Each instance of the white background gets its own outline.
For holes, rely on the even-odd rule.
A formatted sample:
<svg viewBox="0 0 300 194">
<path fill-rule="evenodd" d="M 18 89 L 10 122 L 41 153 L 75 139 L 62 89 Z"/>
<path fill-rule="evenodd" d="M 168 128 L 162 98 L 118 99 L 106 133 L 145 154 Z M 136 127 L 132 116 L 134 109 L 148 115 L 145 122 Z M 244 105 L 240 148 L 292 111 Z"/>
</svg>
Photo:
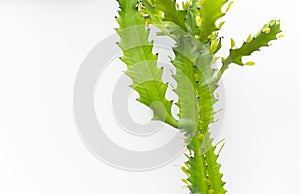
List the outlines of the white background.
<svg viewBox="0 0 300 194">
<path fill-rule="evenodd" d="M 117 2 L 109 0 L 0 0 L 0 145 L 0 193 L 7 194 L 151 194 L 186 194 L 187 190 L 179 188 L 183 185 L 180 180 L 183 175 L 175 165 L 180 164 L 183 159 L 179 158 L 168 166 L 149 172 L 136 173 L 117 170 L 102 163 L 89 152 L 80 140 L 73 117 L 72 104 L 72 92 L 76 74 L 85 56 L 99 42 L 114 32 Z M 232 66 L 227 72 L 223 79 L 226 91 L 226 116 L 222 136 L 226 138 L 226 145 L 222 153 L 221 161 L 223 165 L 222 170 L 229 194 L 265 194 L 298 193 L 298 183 L 300 171 L 299 141 L 300 133 L 299 115 L 300 103 L 299 73 L 300 69 L 299 59 L 300 31 L 297 18 L 300 18 L 297 1 L 255 0 L 250 1 L 236 0 L 234 5 L 228 16 L 222 34 L 228 43 L 230 37 L 234 37 L 239 45 L 250 33 L 256 33 L 263 24 L 271 19 L 281 18 L 285 38 L 275 42 L 271 48 L 267 48 L 253 56 L 257 64 L 255 67 L 244 67 Z"/>
</svg>

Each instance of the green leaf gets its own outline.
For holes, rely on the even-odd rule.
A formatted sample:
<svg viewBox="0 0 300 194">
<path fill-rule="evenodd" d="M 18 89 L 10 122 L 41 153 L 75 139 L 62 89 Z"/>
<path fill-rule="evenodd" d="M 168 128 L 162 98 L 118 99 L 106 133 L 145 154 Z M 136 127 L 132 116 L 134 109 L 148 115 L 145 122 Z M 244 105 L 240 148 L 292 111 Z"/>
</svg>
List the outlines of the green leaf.
<svg viewBox="0 0 300 194">
<path fill-rule="evenodd" d="M 148 41 L 149 33 L 145 26 L 145 18 L 143 18 L 136 8 L 137 1 L 133 0 L 119 0 L 120 7 L 119 16 L 117 19 L 120 27 L 116 30 L 119 35 L 121 40 L 118 44 L 123 51 L 123 55 L 121 59 L 127 66 L 127 70 L 125 73 L 133 80 L 133 84 L 130 86 L 140 94 L 139 101 L 152 109 L 154 113 L 154 119 L 163 121 L 177 128 L 178 123 L 173 117 L 171 112 L 172 102 L 167 100 L 165 96 L 168 85 L 161 80 L 163 70 L 157 67 L 157 55 L 152 55 L 153 43 Z"/>
<path fill-rule="evenodd" d="M 208 175 L 208 178 L 210 182 L 210 186 L 209 189 L 213 191 L 217 194 L 224 194 L 227 192 L 224 188 L 225 183 L 222 180 L 223 174 L 220 173 L 220 170 L 221 166 L 217 161 L 218 157 L 219 156 L 215 154 L 216 147 L 214 146 L 213 145 L 206 153 L 206 159 Z"/>
<path fill-rule="evenodd" d="M 216 146 L 212 146 L 212 140 L 209 136 L 209 131 L 205 136 L 201 135 L 197 139 L 197 136 L 194 137 L 192 142 L 188 147 L 191 153 L 190 155 L 186 155 L 189 159 L 184 168 L 188 176 L 187 181 L 190 182 L 189 187 L 192 194 L 202 193 L 206 193 L 210 194 L 211 193 L 224 194 L 227 192 L 224 188 L 225 183 L 222 180 L 223 175 L 220 171 L 221 166 L 218 162 L 218 155 L 215 154 Z"/>
<path fill-rule="evenodd" d="M 179 115 L 180 127 L 181 131 L 185 132 L 187 137 L 189 138 L 193 136 L 198 127 L 198 116 L 199 118 L 198 108 L 199 106 L 197 100 L 197 95 L 195 91 L 195 87 L 194 80 L 190 80 L 193 75 L 193 63 L 181 53 L 175 50 L 176 58 L 172 63 L 176 68 L 176 74 L 173 76 L 177 83 L 177 87 L 174 92 L 178 95 L 178 101 L 176 104 L 180 109 Z"/>
<path fill-rule="evenodd" d="M 186 23 L 187 29 L 189 33 L 190 34 L 194 36 L 199 34 L 200 32 L 200 30 L 197 24 L 197 21 L 199 24 L 199 21 L 200 17 L 197 17 L 195 12 L 197 11 L 194 9 L 189 9 L 187 10 L 186 19 Z"/>
<path fill-rule="evenodd" d="M 230 52 L 229 56 L 225 59 L 224 64 L 228 66 L 229 64 L 234 63 L 243 66 L 244 64 L 242 61 L 242 57 L 251 55 L 254 51 L 259 51 L 261 47 L 268 46 L 270 41 L 275 40 L 277 39 L 277 35 L 281 32 L 280 25 L 279 21 L 272 20 L 272 21 L 265 25 L 257 34 L 257 35 L 252 38 L 251 36 L 248 37 L 246 42 L 244 42 L 242 46 L 239 48 L 235 49 L 231 49 Z"/>
<path fill-rule="evenodd" d="M 199 140 L 197 136 L 195 136 L 190 144 L 194 146 L 193 147 L 189 146 L 189 148 L 192 153 L 189 157 L 189 159 L 187 163 L 189 167 L 187 171 L 189 175 L 187 181 L 191 183 L 189 187 L 191 192 L 191 194 L 196 194 L 200 193 L 207 194 L 209 189 L 209 185 L 206 181 L 207 176 L 206 169 L 206 164 L 204 155 L 200 153 L 201 146 L 201 142 Z"/>
<path fill-rule="evenodd" d="M 175 26 L 171 25 L 169 27 L 177 43 L 177 46 L 173 48 L 176 57 L 172 62 L 177 71 L 174 77 L 178 85 L 177 89 L 175 91 L 179 99 L 178 105 L 180 108 L 180 121 L 189 119 L 191 123 L 195 122 L 199 125 L 190 125 L 190 127 L 196 127 L 192 140 L 188 145 L 188 148 L 192 154 L 188 156 L 187 166 L 185 171 L 188 175 L 187 181 L 191 184 L 188 185 L 192 194 L 201 193 L 205 194 L 213 191 L 213 188 L 217 191 L 225 191 L 222 185 L 218 183 L 223 181 L 216 179 L 221 178 L 217 175 L 219 168 L 216 168 L 213 159 L 218 156 L 209 151 L 212 149 L 212 141 L 209 136 L 209 124 L 213 121 L 214 113 L 213 106 L 216 101 L 214 97 L 214 92 L 217 87 L 213 69 L 211 67 L 213 57 L 203 44 L 189 35 L 179 30 Z M 206 169 L 206 164 L 212 161 L 212 171 L 210 172 Z M 216 187 L 210 187 L 210 181 L 214 181 Z M 207 152 L 210 157 L 210 161 L 207 161 Z M 212 180 L 206 178 L 210 176 L 218 176 L 216 177 L 212 177 Z M 195 97 L 199 100 L 194 101 Z M 198 110 L 193 109 L 197 106 Z M 195 93 L 190 91 L 197 91 Z"/>
<path fill-rule="evenodd" d="M 213 32 L 218 30 L 218 26 L 217 28 L 216 23 L 217 20 L 225 15 L 226 14 L 222 12 L 222 7 L 226 4 L 227 0 L 202 0 L 201 9 L 200 11 L 202 20 L 202 24 L 200 27 L 200 41 L 204 43 L 207 39 Z"/>
<path fill-rule="evenodd" d="M 194 132 L 197 128 L 204 133 L 208 130 L 208 126 L 212 119 L 214 113 L 213 110 L 213 105 L 215 101 L 213 93 L 216 88 L 215 84 L 215 80 L 213 76 L 214 71 L 211 67 L 211 65 L 213 58 L 212 56 L 205 46 L 192 36 L 180 30 L 170 23 L 169 28 L 173 38 L 177 42 L 177 46 L 173 49 L 176 57 L 172 62 L 177 71 L 174 77 L 178 85 L 177 89 L 175 91 L 179 99 L 178 105 L 180 109 L 180 113 L 179 118 L 185 121 L 189 120 L 194 123 L 192 128 L 187 131 Z"/>
<path fill-rule="evenodd" d="M 159 10 L 163 12 L 164 12 L 164 21 L 169 21 L 173 22 L 179 26 L 184 30 L 186 30 L 187 29 L 185 25 L 185 12 L 180 11 L 176 9 L 176 4 L 174 0 L 155 0 L 154 3 L 154 5 L 155 9 Z M 145 0 L 143 1 L 147 1 L 147 0 Z M 148 1 L 149 2 L 149 0 Z"/>
</svg>

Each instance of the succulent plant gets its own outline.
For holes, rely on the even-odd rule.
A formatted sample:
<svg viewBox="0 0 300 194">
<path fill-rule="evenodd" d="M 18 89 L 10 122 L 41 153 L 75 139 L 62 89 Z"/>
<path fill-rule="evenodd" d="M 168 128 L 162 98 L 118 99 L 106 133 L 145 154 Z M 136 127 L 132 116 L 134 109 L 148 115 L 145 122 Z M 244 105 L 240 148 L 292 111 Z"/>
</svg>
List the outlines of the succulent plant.
<svg viewBox="0 0 300 194">
<path fill-rule="evenodd" d="M 186 153 L 187 161 L 182 165 L 182 170 L 187 176 L 182 180 L 192 194 L 222 194 L 226 193 L 220 170 L 221 166 L 218 162 L 219 152 L 210 135 L 210 124 L 214 122 L 214 105 L 218 100 L 215 94 L 220 79 L 230 64 L 245 65 L 254 65 L 254 62 L 243 62 L 243 57 L 248 56 L 262 47 L 269 46 L 269 42 L 281 37 L 280 20 L 273 20 L 263 26 L 255 36 L 250 35 L 240 47 L 235 47 L 235 42 L 232 38 L 228 57 L 217 57 L 219 50 L 222 46 L 222 38 L 218 34 L 224 22 L 216 24 L 219 19 L 223 17 L 233 4 L 225 0 L 190 0 L 180 5 L 172 0 L 118 0 L 120 7 L 116 19 L 120 27 L 116 30 L 120 37 L 119 47 L 123 50 L 123 55 L 120 59 L 127 65 L 126 75 L 133 79 L 131 87 L 139 93 L 138 101 L 152 109 L 153 113 L 153 120 L 159 120 L 181 131 L 186 136 Z M 178 101 L 174 102 L 166 99 L 166 94 L 169 84 L 162 81 L 163 69 L 157 66 L 159 53 L 153 54 L 153 42 L 149 41 L 150 26 L 154 26 L 160 30 L 158 35 L 171 37 L 176 43 L 173 49 L 176 58 L 170 60 L 176 69 L 173 77 L 178 85 L 174 90 L 178 97 Z M 179 109 L 178 120 L 172 115 L 172 106 L 177 106 Z M 213 67 L 215 63 L 221 64 L 220 70 Z"/>
</svg>

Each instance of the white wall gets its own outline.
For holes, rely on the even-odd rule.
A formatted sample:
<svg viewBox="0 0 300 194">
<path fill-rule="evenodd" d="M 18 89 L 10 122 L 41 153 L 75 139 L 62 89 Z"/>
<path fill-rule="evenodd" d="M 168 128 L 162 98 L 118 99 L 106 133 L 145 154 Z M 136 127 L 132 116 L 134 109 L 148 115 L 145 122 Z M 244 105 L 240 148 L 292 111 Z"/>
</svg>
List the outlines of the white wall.
<svg viewBox="0 0 300 194">
<path fill-rule="evenodd" d="M 167 166 L 153 171 L 136 173 L 117 170 L 102 163 L 91 154 L 82 143 L 76 129 L 73 117 L 72 104 L 72 93 L 76 74 L 85 56 L 100 41 L 114 32 L 117 2 L 109 0 L 96 1 L 70 0 L 59 1 L 35 0 L 0 0 L 0 153 L 0 193 L 11 194 L 72 194 L 97 194 L 101 193 L 110 194 L 185 194 L 186 190 L 180 189 L 182 173 L 173 165 L 180 164 L 184 158 L 179 158 Z M 299 14 L 297 1 L 257 0 L 250 1 L 236 0 L 228 17 L 222 33 L 228 42 L 231 36 L 240 44 L 250 33 L 255 33 L 266 22 L 274 18 L 281 18 L 285 38 L 275 42 L 271 48 L 267 48 L 253 56 L 257 64 L 255 67 L 244 67 L 232 66 L 223 79 L 226 91 L 226 117 L 222 134 L 226 139 L 226 145 L 223 151 L 221 160 L 229 194 L 297 193 L 300 168 L 299 144 L 300 128 L 299 120 L 300 101 L 299 73 L 300 67 L 299 61 L 300 29 L 298 23 Z"/>
</svg>

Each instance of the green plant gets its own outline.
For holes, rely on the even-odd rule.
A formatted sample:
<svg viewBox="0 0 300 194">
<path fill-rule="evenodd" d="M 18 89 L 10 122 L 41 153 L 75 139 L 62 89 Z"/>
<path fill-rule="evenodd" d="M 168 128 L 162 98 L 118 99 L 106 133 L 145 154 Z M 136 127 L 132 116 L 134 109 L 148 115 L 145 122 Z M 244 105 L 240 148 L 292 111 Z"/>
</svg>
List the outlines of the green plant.
<svg viewBox="0 0 300 194">
<path fill-rule="evenodd" d="M 242 58 L 249 55 L 263 46 L 269 46 L 269 42 L 280 37 L 280 21 L 273 20 L 267 24 L 254 36 L 250 35 L 240 48 L 236 48 L 234 40 L 231 40 L 231 48 L 227 57 L 221 58 L 221 70 L 214 69 L 211 65 L 218 62 L 219 58 L 215 56 L 222 45 L 222 39 L 219 35 L 219 30 L 225 22 L 216 23 L 218 19 L 222 18 L 233 3 L 226 0 L 193 0 L 183 3 L 181 7 L 173 0 L 122 0 L 118 0 L 120 6 L 119 15 L 116 19 L 120 25 L 117 31 L 121 39 L 118 44 L 123 51 L 122 61 L 128 65 L 126 73 L 133 81 L 131 87 L 139 93 L 138 101 L 153 109 L 153 120 L 160 120 L 180 130 L 185 134 L 187 144 L 186 161 L 182 168 L 187 176 L 183 181 L 192 194 L 222 194 L 226 192 L 220 171 L 220 165 L 217 161 L 219 155 L 216 151 L 216 146 L 210 136 L 209 126 L 214 120 L 214 104 L 218 101 L 214 94 L 218 86 L 218 82 L 226 69 L 233 63 L 240 65 L 253 65 L 253 62 L 243 62 Z M 177 70 L 173 77 L 177 83 L 175 92 L 178 96 L 178 102 L 174 103 L 164 98 L 169 84 L 162 81 L 163 69 L 157 67 L 158 54 L 152 54 L 153 42 L 149 41 L 149 25 L 153 25 L 160 29 L 159 35 L 169 36 L 177 42 L 174 47 L 175 59 L 171 61 Z M 178 121 L 173 117 L 171 109 L 173 105 L 179 107 Z M 222 11 L 223 6 L 227 6 L 226 12 Z"/>
</svg>

